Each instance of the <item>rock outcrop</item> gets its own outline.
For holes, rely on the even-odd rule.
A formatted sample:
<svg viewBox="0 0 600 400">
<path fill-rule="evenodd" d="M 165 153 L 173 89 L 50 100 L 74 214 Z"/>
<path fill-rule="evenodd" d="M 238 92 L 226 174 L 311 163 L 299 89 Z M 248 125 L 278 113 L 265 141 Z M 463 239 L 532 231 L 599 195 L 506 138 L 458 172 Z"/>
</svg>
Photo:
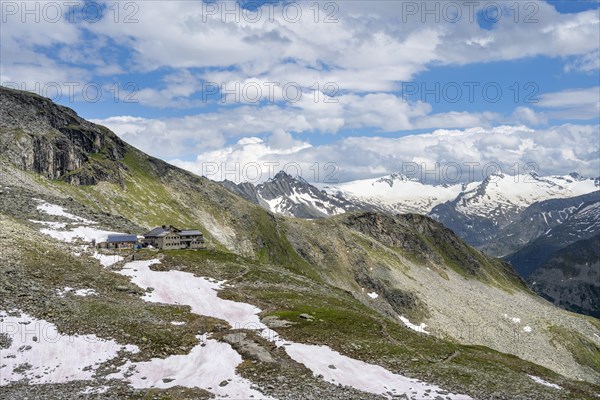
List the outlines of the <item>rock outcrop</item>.
<svg viewBox="0 0 600 400">
<path fill-rule="evenodd" d="M 55 104 L 49 99 L 30 93 L 0 87 L 0 152 L 12 163 L 23 170 L 39 173 L 51 179 L 60 179 L 75 185 L 88 185 L 95 184 L 102 180 L 118 183 L 122 181 L 119 171 L 119 161 L 123 159 L 129 146 L 106 128 L 87 121 L 81 118 L 71 109 Z"/>
</svg>

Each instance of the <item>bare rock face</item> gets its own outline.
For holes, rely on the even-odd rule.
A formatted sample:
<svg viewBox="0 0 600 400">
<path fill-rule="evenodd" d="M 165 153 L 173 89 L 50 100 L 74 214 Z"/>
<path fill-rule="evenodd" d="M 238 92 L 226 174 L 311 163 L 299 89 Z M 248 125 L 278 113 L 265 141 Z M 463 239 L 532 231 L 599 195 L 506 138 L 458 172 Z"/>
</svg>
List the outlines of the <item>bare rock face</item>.
<svg viewBox="0 0 600 400">
<path fill-rule="evenodd" d="M 529 282 L 532 289 L 558 306 L 571 311 L 600 318 L 600 234 L 596 234 L 594 237 L 578 241 L 558 251 L 543 264 L 537 268 L 529 278 Z"/>
<path fill-rule="evenodd" d="M 54 104 L 51 100 L 31 93 L 0 87 L 0 154 L 15 165 L 24 170 L 39 173 L 50 179 L 60 179 L 75 185 L 91 185 L 103 180 L 120 183 L 122 180 L 119 172 L 120 162 L 124 157 L 128 146 L 115 135 L 106 128 L 89 122 L 81 118 L 71 109 Z"/>
</svg>

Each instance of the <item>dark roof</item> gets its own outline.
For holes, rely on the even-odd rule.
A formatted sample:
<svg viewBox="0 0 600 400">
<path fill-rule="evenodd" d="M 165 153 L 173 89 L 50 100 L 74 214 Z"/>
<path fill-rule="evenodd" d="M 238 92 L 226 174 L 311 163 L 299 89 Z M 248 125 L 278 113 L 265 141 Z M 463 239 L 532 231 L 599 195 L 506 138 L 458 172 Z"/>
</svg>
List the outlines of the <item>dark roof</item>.
<svg viewBox="0 0 600 400">
<path fill-rule="evenodd" d="M 166 232 L 168 232 L 168 229 L 165 229 L 161 227 L 157 227 L 144 234 L 145 237 L 155 237 L 160 235 Z"/>
<path fill-rule="evenodd" d="M 185 236 L 191 236 L 195 235 L 199 236 L 203 234 L 198 230 L 183 230 L 179 232 L 180 235 Z"/>
<path fill-rule="evenodd" d="M 155 237 L 162 236 L 172 231 L 176 233 L 182 232 L 180 230 L 175 227 L 166 225 L 162 225 L 164 226 L 157 227 L 148 232 L 143 235 L 146 237 Z"/>
<path fill-rule="evenodd" d="M 132 235 L 124 234 L 122 235 L 108 235 L 107 240 L 108 243 L 116 243 L 133 242 L 137 242 L 137 235 Z"/>
<path fill-rule="evenodd" d="M 181 231 L 174 227 L 167 226 L 163 227 L 157 227 L 146 233 L 144 235 L 146 238 L 151 237 L 157 237 L 162 236 L 170 232 L 172 228 L 175 234 L 176 233 L 183 236 L 200 236 L 204 235 L 198 230 L 193 230 L 189 229 L 185 230 L 181 230 Z"/>
</svg>

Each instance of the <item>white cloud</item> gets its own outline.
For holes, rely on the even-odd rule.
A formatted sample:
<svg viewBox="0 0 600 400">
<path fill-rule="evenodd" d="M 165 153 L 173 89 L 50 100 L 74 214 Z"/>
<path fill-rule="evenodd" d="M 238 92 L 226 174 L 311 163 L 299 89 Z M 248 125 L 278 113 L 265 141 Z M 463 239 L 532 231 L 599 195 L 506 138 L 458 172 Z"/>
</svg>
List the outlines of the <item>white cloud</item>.
<svg viewBox="0 0 600 400">
<path fill-rule="evenodd" d="M 342 90 L 354 92 L 380 92 L 397 90 L 399 81 L 408 81 L 431 65 L 448 65 L 518 59 L 541 55 L 555 57 L 586 56 L 595 51 L 600 40 L 598 11 L 594 10 L 572 14 L 560 14 L 546 2 L 536 2 L 534 11 L 519 3 L 519 15 L 510 15 L 510 8 L 515 8 L 514 1 L 496 2 L 505 8 L 503 15 L 491 31 L 484 30 L 469 16 L 489 3 L 481 3 L 474 11 L 466 6 L 461 7 L 462 17 L 454 24 L 446 22 L 447 16 L 440 11 L 441 22 L 423 12 L 424 3 L 408 2 L 420 9 L 415 15 L 408 15 L 405 2 L 337 2 L 336 23 L 323 23 L 325 13 L 322 9 L 316 24 L 313 3 L 302 3 L 302 19 L 293 23 L 283 17 L 282 5 L 276 6 L 271 20 L 266 5 L 258 22 L 252 24 L 241 17 L 224 19 L 222 15 L 208 15 L 202 2 L 171 1 L 167 2 L 139 3 L 138 22 L 133 24 L 116 23 L 109 18 L 87 27 L 101 37 L 106 37 L 131 49 L 134 69 L 148 71 L 164 68 L 183 69 L 212 67 L 202 73 L 202 78 L 212 82 L 244 82 L 251 80 L 278 82 L 282 85 L 294 81 L 307 88 L 316 83 L 336 82 Z M 216 2 L 219 11 L 232 6 L 232 2 Z M 160 97 L 148 96 L 147 101 L 160 101 Z"/>
<path fill-rule="evenodd" d="M 288 133 L 279 131 L 269 137 L 266 141 L 256 137 L 241 138 L 236 144 L 218 150 L 210 151 L 198 155 L 195 161 L 185 161 L 177 159 L 170 160 L 171 163 L 195 173 L 216 180 L 223 180 L 228 179 L 236 182 L 245 181 L 256 182 L 264 181 L 286 166 L 277 164 L 277 160 L 292 155 L 296 155 L 300 152 L 313 147 L 308 143 L 296 140 Z"/>
<path fill-rule="evenodd" d="M 592 104 L 594 105 L 600 103 L 600 86 L 595 87 L 579 89 L 571 89 L 558 92 L 544 94 L 540 96 L 539 106 L 543 107 L 560 108 L 566 108 L 584 106 Z"/>
<path fill-rule="evenodd" d="M 600 115 L 600 85 L 596 87 L 564 90 L 559 92 L 549 93 L 541 95 L 538 105 L 541 107 L 552 109 L 548 114 L 552 117 L 556 118 L 575 119 L 587 119 L 598 118 Z"/>
<path fill-rule="evenodd" d="M 568 63 L 565 67 L 566 72 L 576 71 L 589 72 L 598 72 L 600 69 L 600 49 L 596 49 L 596 50 L 578 57 L 572 62 Z"/>
<path fill-rule="evenodd" d="M 375 93 L 362 96 L 354 95 L 340 96 L 335 103 L 315 102 L 311 93 L 292 106 L 268 105 L 260 107 L 252 106 L 236 106 L 222 109 L 217 112 L 209 112 L 177 118 L 156 119 L 138 118 L 130 116 L 120 116 L 93 120 L 93 122 L 107 126 L 133 145 L 157 157 L 170 158 L 177 157 L 183 159 L 202 152 L 219 148 L 232 139 L 248 136 L 278 135 L 278 131 L 299 134 L 315 133 L 320 134 L 336 134 L 342 130 L 365 129 L 373 129 L 378 132 L 396 132 L 406 130 L 440 128 L 462 128 L 474 126 L 491 126 L 495 122 L 502 121 L 504 117 L 496 113 L 483 113 L 451 112 L 439 114 L 431 114 L 431 105 L 422 102 L 410 103 L 395 95 L 384 93 Z"/>
<path fill-rule="evenodd" d="M 370 137 L 348 137 L 331 144 L 315 146 L 293 140 L 286 149 L 275 148 L 261 139 L 241 140 L 220 150 L 200 153 L 194 162 L 175 161 L 175 164 L 197 173 L 204 173 L 208 164 L 214 173 L 210 176 L 215 179 L 245 180 L 244 168 L 250 164 L 262 166 L 262 180 L 272 177 L 272 173 L 287 166 L 299 167 L 306 180 L 322 182 L 326 166 L 332 164 L 339 169 L 331 178 L 346 181 L 377 176 L 400 170 L 405 163 L 415 163 L 429 171 L 435 170 L 437 162 L 444 166 L 456 163 L 464 169 L 463 179 L 469 178 L 468 165 L 478 164 L 474 169 L 479 179 L 486 165 L 496 165 L 506 172 L 514 171 L 516 163 L 522 168 L 528 163 L 538 164 L 538 172 L 543 175 L 564 174 L 574 171 L 590 176 L 597 176 L 600 166 L 600 151 L 598 147 L 600 135 L 596 126 L 565 125 L 536 131 L 525 126 L 501 126 L 493 128 L 474 128 L 462 130 L 438 130 L 428 134 L 411 135 L 398 138 Z M 315 176 L 315 166 L 321 173 Z M 226 177 L 224 171 L 230 171 Z"/>
</svg>

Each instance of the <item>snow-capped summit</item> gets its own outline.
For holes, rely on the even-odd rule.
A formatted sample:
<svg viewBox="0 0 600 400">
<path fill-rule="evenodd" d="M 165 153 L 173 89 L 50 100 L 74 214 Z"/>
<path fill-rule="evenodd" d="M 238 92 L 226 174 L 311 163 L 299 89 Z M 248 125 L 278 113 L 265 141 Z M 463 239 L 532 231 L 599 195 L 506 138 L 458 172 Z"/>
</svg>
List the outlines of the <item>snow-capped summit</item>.
<svg viewBox="0 0 600 400">
<path fill-rule="evenodd" d="M 359 180 L 340 184 L 335 186 L 322 186 L 327 193 L 338 195 L 354 203 L 367 203 L 389 212 L 398 213 L 417 213 L 426 214 L 437 205 L 453 199 L 462 191 L 462 184 L 444 185 L 423 184 L 417 179 L 397 173 L 380 178 Z"/>
<path fill-rule="evenodd" d="M 406 182 L 413 181 L 418 182 L 418 178 L 411 178 L 401 173 L 397 172 L 398 173 L 392 173 L 391 175 L 382 177 L 376 180 L 374 183 L 386 183 L 391 187 L 393 187 L 395 182 Z"/>
<path fill-rule="evenodd" d="M 515 216 L 533 203 L 549 199 L 574 197 L 598 190 L 599 179 L 586 178 L 576 173 L 563 176 L 554 176 L 544 177 L 534 172 L 520 175 L 510 175 L 502 173 L 491 174 L 481 182 L 453 183 L 424 183 L 415 178 L 399 173 L 394 173 L 381 177 L 354 181 L 333 185 L 312 185 L 299 176 L 294 177 L 281 170 L 272 178 L 264 183 L 255 186 L 249 183 L 236 184 L 226 181 L 222 184 L 251 201 L 279 214 L 304 218 L 318 218 L 358 210 L 376 210 L 391 213 L 413 213 L 428 214 L 455 229 L 455 223 L 464 222 L 462 217 L 487 219 L 492 225 L 501 227 L 513 221 Z"/>
<path fill-rule="evenodd" d="M 482 245 L 493 238 L 504 227 L 517 220 L 518 216 L 528 207 L 535 203 L 551 199 L 559 199 L 570 198 L 590 193 L 599 190 L 594 179 L 581 177 L 576 181 L 571 175 L 543 177 L 535 173 L 520 175 L 491 175 L 482 181 L 469 183 L 466 187 L 454 200 L 438 205 L 432 209 L 430 215 L 454 231 L 469 243 L 476 246 Z"/>
<path fill-rule="evenodd" d="M 536 202 L 556 198 L 574 197 L 597 190 L 594 180 L 585 178 L 573 179 L 572 175 L 543 177 L 534 172 L 528 174 L 518 175 L 495 174 L 489 176 L 480 183 L 471 183 L 456 199 L 456 210 L 465 214 L 492 217 L 514 210 L 521 210 Z"/>
<path fill-rule="evenodd" d="M 221 183 L 230 190 L 263 207 L 275 213 L 302 218 L 319 218 L 362 209 L 373 209 L 369 205 L 349 202 L 342 197 L 327 193 L 310 184 L 300 176 L 293 177 L 284 171 L 280 171 L 274 177 L 263 183 L 255 186 L 248 183 L 237 184 L 227 181 Z"/>
</svg>

